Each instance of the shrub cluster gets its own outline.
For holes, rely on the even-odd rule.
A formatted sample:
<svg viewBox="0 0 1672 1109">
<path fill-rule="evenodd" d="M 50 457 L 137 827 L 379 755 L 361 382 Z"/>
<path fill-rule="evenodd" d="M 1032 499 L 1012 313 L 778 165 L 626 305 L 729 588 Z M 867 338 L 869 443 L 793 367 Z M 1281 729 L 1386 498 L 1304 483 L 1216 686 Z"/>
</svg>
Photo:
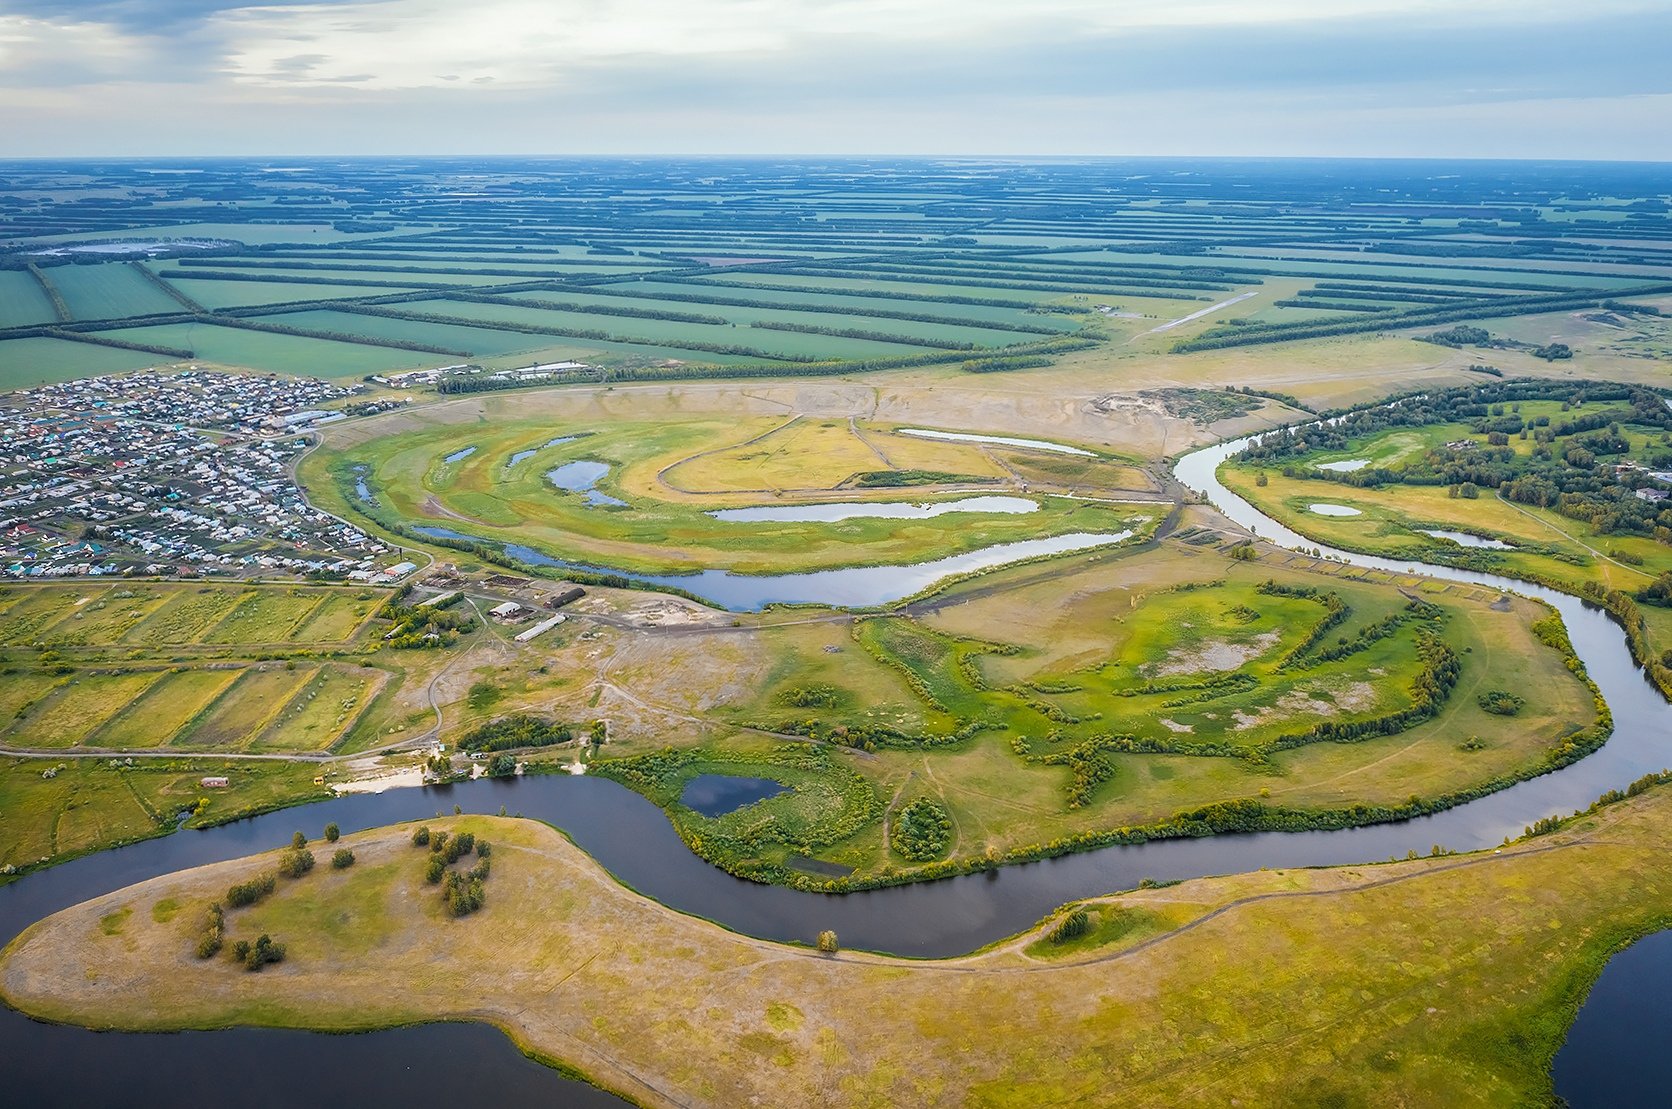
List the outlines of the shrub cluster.
<svg viewBox="0 0 1672 1109">
<path fill-rule="evenodd" d="M 928 798 L 920 798 L 904 806 L 895 817 L 891 834 L 891 845 L 899 854 L 912 861 L 925 862 L 942 856 L 950 844 L 953 827 L 949 814 L 942 805 Z"/>
</svg>

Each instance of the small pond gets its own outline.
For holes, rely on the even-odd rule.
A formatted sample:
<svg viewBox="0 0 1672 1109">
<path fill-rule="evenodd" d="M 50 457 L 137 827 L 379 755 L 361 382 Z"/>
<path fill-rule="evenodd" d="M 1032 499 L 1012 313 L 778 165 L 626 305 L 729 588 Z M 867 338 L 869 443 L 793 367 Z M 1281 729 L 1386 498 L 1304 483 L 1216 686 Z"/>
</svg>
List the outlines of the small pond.
<svg viewBox="0 0 1672 1109">
<path fill-rule="evenodd" d="M 947 441 L 984 443 L 1017 447 L 1089 457 L 1095 457 L 1093 452 L 1067 445 L 1034 439 L 951 432 L 925 429 L 906 428 L 900 430 L 900 434 L 922 438 Z"/>
<path fill-rule="evenodd" d="M 1465 547 L 1498 550 L 1515 550 L 1514 545 L 1500 540 L 1478 536 L 1469 533 L 1442 529 L 1419 529 L 1422 533 L 1435 538 L 1448 540 Z"/>
<path fill-rule="evenodd" d="M 373 504 L 375 501 L 367 483 L 368 466 L 363 464 L 353 467 L 355 495 L 362 503 Z"/>
<path fill-rule="evenodd" d="M 444 457 L 444 462 L 448 464 L 456 463 L 473 454 L 478 449 L 474 446 L 469 446 L 456 451 Z"/>
<path fill-rule="evenodd" d="M 1361 510 L 1347 506 L 1324 503 L 1309 504 L 1309 511 L 1317 515 L 1333 517 L 1354 517 L 1362 514 Z"/>
<path fill-rule="evenodd" d="M 764 506 L 710 511 L 707 515 L 720 520 L 746 522 L 832 522 L 855 518 L 906 519 L 926 519 L 952 513 L 989 513 L 1020 514 L 1034 512 L 1039 506 L 1036 501 L 1014 496 L 977 496 L 957 500 L 933 503 L 886 502 L 849 502 L 784 506 Z"/>
<path fill-rule="evenodd" d="M 568 435 L 554 438 L 538 447 L 521 450 L 514 453 L 510 456 L 507 462 L 508 467 L 513 466 L 543 450 L 561 444 L 574 441 L 578 436 Z"/>
<path fill-rule="evenodd" d="M 1665 1105 L 1672 1082 L 1672 1053 L 1668 1053 L 1668 1029 L 1672 1024 L 1672 930 L 1651 935 L 1614 956 L 1606 965 L 1578 1015 L 1554 1061 L 1552 1071 L 1556 1093 L 1575 1109 Z"/>
<path fill-rule="evenodd" d="M 583 494 L 587 506 L 613 505 L 626 506 L 627 502 L 601 492 L 593 487 L 610 471 L 607 463 L 589 460 L 578 460 L 563 464 L 547 472 L 547 478 L 559 489 Z"/>
<path fill-rule="evenodd" d="M 1335 472 L 1355 472 L 1370 465 L 1370 460 L 1366 459 L 1352 459 L 1354 460 L 1337 461 L 1317 464 L 1316 468 L 1323 470 Z"/>
<path fill-rule="evenodd" d="M 786 791 L 787 787 L 772 779 L 719 774 L 705 774 L 692 778 L 685 786 L 680 797 L 681 803 L 706 817 L 718 817 Z"/>
</svg>

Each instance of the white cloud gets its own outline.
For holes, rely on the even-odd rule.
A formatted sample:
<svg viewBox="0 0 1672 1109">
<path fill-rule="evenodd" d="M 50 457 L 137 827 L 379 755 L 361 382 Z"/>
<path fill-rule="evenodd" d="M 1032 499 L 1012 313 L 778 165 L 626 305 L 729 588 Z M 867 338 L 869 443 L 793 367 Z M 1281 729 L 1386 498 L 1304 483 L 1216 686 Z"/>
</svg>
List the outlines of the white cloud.
<svg viewBox="0 0 1672 1109">
<path fill-rule="evenodd" d="M 80 83 L 127 76 L 150 59 L 151 51 L 145 39 L 127 34 L 110 24 L 87 21 L 54 21 L 0 12 L 0 86 L 56 85 Z"/>
<path fill-rule="evenodd" d="M 489 78 L 494 89 L 574 86 L 584 73 L 616 64 L 732 57 L 740 67 L 801 53 L 817 58 L 820 43 L 839 44 L 848 51 L 921 49 L 926 55 L 950 46 L 1001 48 L 1008 42 L 1063 41 L 1159 28 L 1266 26 L 1303 22 L 1333 24 L 1379 18 L 1481 23 L 1505 16 L 1521 23 L 1571 14 L 1571 7 L 1548 0 L 1475 0 L 1461 7 L 1453 0 L 1177 0 L 1161 4 L 1128 0 L 472 0 L 360 0 L 344 4 L 305 4 L 237 9 L 212 17 L 211 30 L 226 42 L 225 71 L 240 82 L 255 84 L 342 84 L 377 90 L 479 85 Z M 1586 14 L 1609 8 L 1641 10 L 1646 0 L 1595 0 Z"/>
</svg>

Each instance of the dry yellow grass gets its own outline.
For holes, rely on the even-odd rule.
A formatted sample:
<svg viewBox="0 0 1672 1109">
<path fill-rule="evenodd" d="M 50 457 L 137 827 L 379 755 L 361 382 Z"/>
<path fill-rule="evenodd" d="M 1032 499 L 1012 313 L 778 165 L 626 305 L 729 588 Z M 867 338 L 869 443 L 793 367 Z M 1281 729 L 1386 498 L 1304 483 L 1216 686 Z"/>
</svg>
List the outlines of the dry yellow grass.
<svg viewBox="0 0 1672 1109">
<path fill-rule="evenodd" d="M 1599 812 L 1554 835 L 1490 853 L 1379 866 L 1264 872 L 1129 893 L 1098 902 L 1099 920 L 1124 922 L 1056 952 L 1032 933 L 967 958 L 921 962 L 848 952 L 833 958 L 732 933 L 627 892 L 556 831 L 531 822 L 475 817 L 442 822 L 494 841 L 487 905 L 476 917 L 447 920 L 405 827 L 347 838 L 360 861 L 347 872 L 315 871 L 255 908 L 229 913 L 229 939 L 267 931 L 289 946 L 289 960 L 258 975 L 191 953 L 206 902 L 273 863 L 273 856 L 222 863 L 142 883 L 62 912 L 23 933 L 0 961 L 0 990 L 11 1004 L 41 1018 L 131 1030 L 265 1024 L 350 1030 L 430 1018 L 486 1020 L 507 1029 L 527 1051 L 577 1067 L 602 1084 L 647 1105 L 889 1105 L 1236 1104 L 1521 1105 L 1548 1099 L 1547 1066 L 1578 1000 L 1605 956 L 1624 939 L 1664 925 L 1672 909 L 1660 845 L 1672 824 L 1672 794 L 1662 788 Z M 186 907 L 163 923 L 150 910 L 165 899 Z"/>
</svg>

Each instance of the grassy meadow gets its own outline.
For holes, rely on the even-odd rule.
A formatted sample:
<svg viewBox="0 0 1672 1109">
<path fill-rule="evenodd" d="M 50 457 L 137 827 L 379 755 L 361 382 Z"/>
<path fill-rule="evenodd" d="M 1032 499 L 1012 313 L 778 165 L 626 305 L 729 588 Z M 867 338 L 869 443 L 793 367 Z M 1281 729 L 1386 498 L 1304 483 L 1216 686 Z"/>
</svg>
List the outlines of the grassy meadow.
<svg viewBox="0 0 1672 1109">
<path fill-rule="evenodd" d="M 557 557 L 630 570 L 674 571 L 689 566 L 715 566 L 753 573 L 920 561 L 1013 540 L 1075 531 L 1112 532 L 1142 525 L 1154 515 L 1143 507 L 1036 496 L 1037 510 L 1025 513 L 959 512 L 923 519 L 852 518 L 833 522 L 748 522 L 716 519 L 707 513 L 721 508 L 849 500 L 931 502 L 1008 489 L 1007 458 L 1032 452 L 935 442 L 852 421 L 686 419 L 655 422 L 623 419 L 584 423 L 545 419 L 466 425 L 435 423 L 314 453 L 304 464 L 303 477 L 325 505 L 344 514 L 363 508 L 378 521 L 448 528 L 483 540 L 527 545 Z M 547 474 L 577 461 L 606 466 L 594 488 L 625 504 L 589 504 L 585 494 L 557 488 Z M 351 487 L 357 466 L 378 504 L 363 506 Z M 1130 469 L 1121 465 L 1109 481 L 1133 480 Z M 1073 470 L 1077 482 L 1097 459 L 1091 458 Z"/>
<path fill-rule="evenodd" d="M 573 1068 L 644 1105 L 735 1104 L 757 1098 L 878 1104 L 1370 1104 L 1529 1105 L 1551 1100 L 1549 1064 L 1590 984 L 1615 949 L 1672 921 L 1660 870 L 1671 809 L 1665 786 L 1573 819 L 1555 833 L 1488 853 L 1367 866 L 1265 871 L 1089 899 L 1087 931 L 1065 944 L 1047 939 L 1056 919 L 962 959 L 905 960 L 848 951 L 834 956 L 739 935 L 632 894 L 550 827 L 488 817 L 442 820 L 438 826 L 493 842 L 486 906 L 466 919 L 447 920 L 406 826 L 344 837 L 357 859 L 347 871 L 319 867 L 252 907 L 226 913 L 228 940 L 267 932 L 287 947 L 286 962 L 259 975 L 193 953 L 206 905 L 231 885 L 273 868 L 274 853 L 164 876 L 63 911 L 19 936 L 0 960 L 0 993 L 36 1018 L 141 1031 L 257 1025 L 348 1031 L 445 1018 L 494 1022 L 537 1058 Z"/>
</svg>

